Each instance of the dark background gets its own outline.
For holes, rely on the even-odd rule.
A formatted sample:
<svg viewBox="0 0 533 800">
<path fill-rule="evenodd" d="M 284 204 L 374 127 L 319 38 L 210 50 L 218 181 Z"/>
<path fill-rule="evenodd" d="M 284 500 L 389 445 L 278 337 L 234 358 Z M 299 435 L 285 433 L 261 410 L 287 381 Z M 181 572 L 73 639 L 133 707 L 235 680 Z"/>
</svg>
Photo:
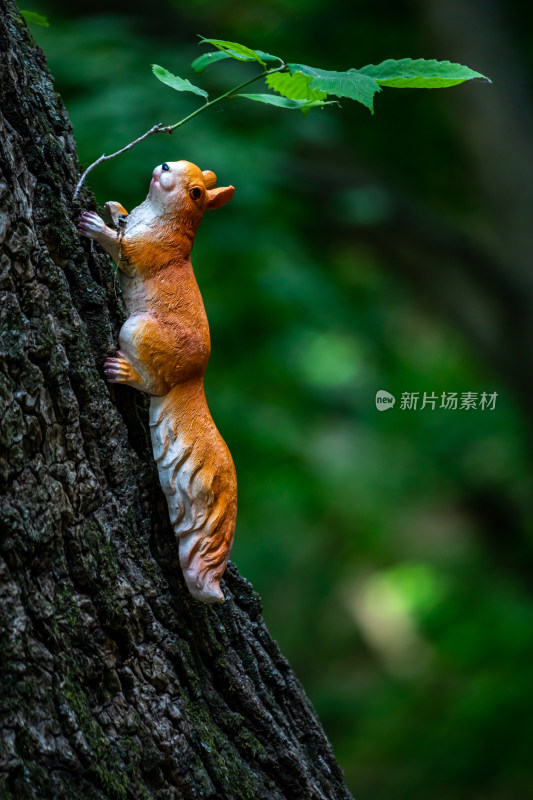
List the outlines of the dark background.
<svg viewBox="0 0 533 800">
<path fill-rule="evenodd" d="M 189 159 L 237 188 L 232 204 L 204 218 L 192 256 L 210 322 L 213 350 L 205 385 L 212 413 L 233 454 L 239 478 L 239 515 L 233 559 L 263 597 L 265 619 L 318 711 L 352 790 L 359 800 L 521 800 L 533 796 L 532 752 L 533 556 L 531 535 L 532 265 L 531 11 L 517 2 L 333 2 L 325 0 L 210 0 L 127 2 L 29 2 L 26 6 L 49 17 L 49 29 L 32 25 L 71 117 L 83 165 L 123 146 L 157 122 L 174 123 L 197 107 L 202 99 L 172 91 L 151 76 L 153 62 L 218 94 L 254 73 L 254 65 L 224 61 L 197 77 L 188 65 L 201 51 L 196 34 L 242 42 L 298 63 L 339 70 L 406 56 L 458 60 L 494 79 L 439 91 L 385 90 L 375 97 L 375 116 L 353 101 L 302 114 L 234 99 L 218 105 L 173 134 L 156 136 L 95 171 L 88 180 L 100 203 L 117 199 L 129 209 L 145 199 L 152 168 L 163 160 Z M 440 409 L 441 393 L 498 392 L 495 410 Z M 400 409 L 402 392 L 436 393 L 437 408 Z M 377 412 L 374 395 L 381 388 L 397 397 L 393 410 Z"/>
</svg>

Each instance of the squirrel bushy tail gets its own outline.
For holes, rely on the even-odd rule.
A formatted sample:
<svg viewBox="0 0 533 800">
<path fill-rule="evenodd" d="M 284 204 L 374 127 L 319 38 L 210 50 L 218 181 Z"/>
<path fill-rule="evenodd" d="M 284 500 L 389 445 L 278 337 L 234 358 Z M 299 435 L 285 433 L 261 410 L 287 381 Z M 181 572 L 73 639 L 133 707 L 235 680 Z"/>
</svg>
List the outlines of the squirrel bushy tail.
<svg viewBox="0 0 533 800">
<path fill-rule="evenodd" d="M 224 602 L 224 596 L 219 586 L 229 555 L 233 539 L 236 514 L 236 475 L 231 456 L 209 413 L 201 380 L 176 385 L 163 397 L 152 396 L 150 406 L 150 425 L 154 456 L 158 467 L 160 482 L 167 499 L 171 524 L 178 540 L 180 563 L 188 588 L 195 598 L 204 602 Z"/>
</svg>

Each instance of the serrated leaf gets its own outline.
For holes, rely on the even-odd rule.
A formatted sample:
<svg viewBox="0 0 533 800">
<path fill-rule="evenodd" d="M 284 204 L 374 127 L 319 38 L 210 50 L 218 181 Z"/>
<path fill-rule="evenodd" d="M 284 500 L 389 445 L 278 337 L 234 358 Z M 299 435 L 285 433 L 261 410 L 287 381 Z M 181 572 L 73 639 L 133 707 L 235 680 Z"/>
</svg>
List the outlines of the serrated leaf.
<svg viewBox="0 0 533 800">
<path fill-rule="evenodd" d="M 353 69 L 343 72 L 329 71 L 298 64 L 288 64 L 290 74 L 301 73 L 312 79 L 310 85 L 312 89 L 316 89 L 340 97 L 348 97 L 363 104 L 373 112 L 373 98 L 375 93 L 380 91 L 380 86 L 374 78 L 360 73 Z"/>
<path fill-rule="evenodd" d="M 44 16 L 38 13 L 33 11 L 21 10 L 20 13 L 24 18 L 27 23 L 33 23 L 39 25 L 43 27 L 49 27 L 48 19 Z"/>
<path fill-rule="evenodd" d="M 443 61 L 405 58 L 399 60 L 389 59 L 377 65 L 368 65 L 358 70 L 358 72 L 374 79 L 379 85 L 397 88 L 444 88 L 456 85 L 468 80 L 479 78 L 491 82 L 488 78 L 480 73 L 460 64 Z"/>
<path fill-rule="evenodd" d="M 260 56 L 259 52 L 240 44 L 224 40 L 206 39 L 202 37 L 201 44 L 211 44 L 220 50 L 228 54 L 229 56 L 238 60 L 253 60 L 265 65 L 265 60 Z"/>
<path fill-rule="evenodd" d="M 194 85 L 188 80 L 174 75 L 160 66 L 153 64 L 152 68 L 154 75 L 163 83 L 178 91 L 188 91 L 208 99 L 208 93 L 204 90 Z"/>
<path fill-rule="evenodd" d="M 296 72 L 292 75 L 286 72 L 277 72 L 267 76 L 266 81 L 267 85 L 272 89 L 280 93 L 282 96 L 293 99 L 316 100 L 324 99 L 328 96 L 326 92 L 311 88 L 311 83 L 312 79 L 300 72 Z"/>
<path fill-rule="evenodd" d="M 335 103 L 336 101 L 313 100 L 293 99 L 271 94 L 250 94 L 240 93 L 232 96 L 241 97 L 263 103 L 280 107 L 305 111 L 314 107 Z"/>
</svg>

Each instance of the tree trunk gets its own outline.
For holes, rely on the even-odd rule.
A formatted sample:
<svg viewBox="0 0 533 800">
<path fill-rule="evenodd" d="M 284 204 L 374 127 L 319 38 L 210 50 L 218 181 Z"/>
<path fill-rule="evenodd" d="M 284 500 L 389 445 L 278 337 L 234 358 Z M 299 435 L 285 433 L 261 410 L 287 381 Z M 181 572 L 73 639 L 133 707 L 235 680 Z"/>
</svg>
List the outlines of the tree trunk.
<svg viewBox="0 0 533 800">
<path fill-rule="evenodd" d="M 78 237 L 75 224 L 81 209 L 71 205 L 78 169 L 70 123 L 48 75 L 43 55 L 33 44 L 12 0 L 0 0 L 0 417 L 1 479 L 5 486 L 0 511 L 1 629 L 2 633 L 0 791 L 1 798 L 221 798 L 277 799 L 350 798 L 325 736 L 302 689 L 262 622 L 260 598 L 230 564 L 224 584 L 225 604 L 208 607 L 192 599 L 183 585 L 177 550 L 148 444 L 146 405 L 138 393 L 120 387 L 110 392 L 103 379 L 102 362 L 114 349 L 121 317 L 112 264 Z"/>
</svg>

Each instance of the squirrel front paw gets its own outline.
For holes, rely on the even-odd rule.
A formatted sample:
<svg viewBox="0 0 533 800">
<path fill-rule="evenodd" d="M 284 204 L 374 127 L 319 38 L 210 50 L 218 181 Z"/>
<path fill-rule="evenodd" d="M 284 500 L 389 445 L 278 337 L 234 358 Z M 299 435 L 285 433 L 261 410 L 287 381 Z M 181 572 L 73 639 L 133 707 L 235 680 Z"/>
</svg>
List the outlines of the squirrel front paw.
<svg viewBox="0 0 533 800">
<path fill-rule="evenodd" d="M 78 226 L 80 233 L 90 239 L 97 239 L 106 230 L 106 224 L 96 212 L 86 211 L 81 216 Z"/>
</svg>

